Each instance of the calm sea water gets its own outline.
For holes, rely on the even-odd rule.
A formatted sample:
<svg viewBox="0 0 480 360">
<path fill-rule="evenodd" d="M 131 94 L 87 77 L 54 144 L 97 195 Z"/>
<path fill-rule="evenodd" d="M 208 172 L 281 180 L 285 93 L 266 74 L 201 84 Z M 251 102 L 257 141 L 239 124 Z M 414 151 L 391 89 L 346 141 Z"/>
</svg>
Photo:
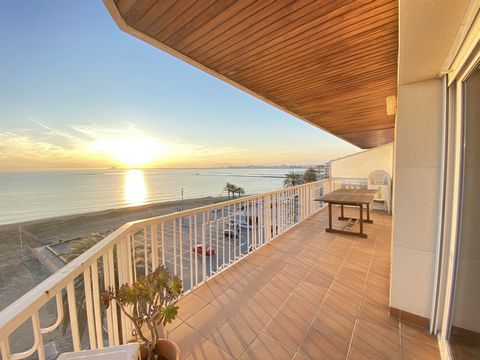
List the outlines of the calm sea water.
<svg viewBox="0 0 480 360">
<path fill-rule="evenodd" d="M 40 219 L 49 217 L 146 204 L 165 201 L 178 200 L 182 198 L 182 188 L 184 199 L 212 196 L 227 195 L 222 189 L 227 181 L 244 188 L 247 194 L 253 194 L 275 190 L 282 187 L 282 176 L 293 169 L 230 169 L 170 169 L 148 170 L 94 170 L 48 171 L 10 171 L 0 172 L 0 224 L 12 223 Z"/>
</svg>

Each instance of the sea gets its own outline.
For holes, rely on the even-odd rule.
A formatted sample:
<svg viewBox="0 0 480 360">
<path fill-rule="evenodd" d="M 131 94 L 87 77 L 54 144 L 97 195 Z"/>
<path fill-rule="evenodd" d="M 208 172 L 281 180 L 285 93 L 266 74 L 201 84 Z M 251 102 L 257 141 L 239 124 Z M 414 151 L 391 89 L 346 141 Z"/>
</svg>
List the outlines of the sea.
<svg viewBox="0 0 480 360">
<path fill-rule="evenodd" d="M 121 170 L 117 169 L 105 170 L 53 170 L 31 171 L 0 171 L 0 225 L 82 213 L 184 199 L 190 199 L 210 196 L 214 197 L 227 195 L 223 188 L 227 182 L 243 187 L 247 195 L 272 191 L 281 188 L 284 175 L 290 171 L 304 171 L 303 169 L 283 168 L 229 168 L 195 169 L 153 169 L 143 170 L 135 169 Z"/>
</svg>

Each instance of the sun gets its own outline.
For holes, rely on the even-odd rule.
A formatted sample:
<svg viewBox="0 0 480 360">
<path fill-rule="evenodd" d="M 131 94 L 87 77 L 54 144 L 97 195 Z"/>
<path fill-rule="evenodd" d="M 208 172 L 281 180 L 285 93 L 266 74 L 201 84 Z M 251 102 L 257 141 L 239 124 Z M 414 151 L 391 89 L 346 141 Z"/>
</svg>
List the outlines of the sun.
<svg viewBox="0 0 480 360">
<path fill-rule="evenodd" d="M 154 139 L 149 137 L 132 137 L 130 138 L 119 138 L 97 141 L 94 147 L 102 152 L 114 161 L 124 166 L 137 167 L 151 165 L 162 157 L 164 153 L 162 149 L 162 145 Z"/>
</svg>

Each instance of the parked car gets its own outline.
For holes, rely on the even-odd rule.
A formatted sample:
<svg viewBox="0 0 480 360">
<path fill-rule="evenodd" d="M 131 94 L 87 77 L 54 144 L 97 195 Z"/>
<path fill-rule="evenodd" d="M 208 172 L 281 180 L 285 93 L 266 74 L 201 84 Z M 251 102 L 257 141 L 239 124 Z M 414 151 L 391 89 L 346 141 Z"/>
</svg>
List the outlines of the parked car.
<svg viewBox="0 0 480 360">
<path fill-rule="evenodd" d="M 227 237 L 234 238 L 239 236 L 239 230 L 240 230 L 238 226 L 234 227 L 233 226 L 229 229 L 225 229 L 224 234 Z"/>
<path fill-rule="evenodd" d="M 204 254 L 203 253 L 203 246 L 201 245 L 199 245 L 191 249 L 197 254 L 200 255 Z M 206 256 L 211 256 L 216 254 L 216 250 L 211 248 L 206 248 L 205 251 Z"/>
</svg>

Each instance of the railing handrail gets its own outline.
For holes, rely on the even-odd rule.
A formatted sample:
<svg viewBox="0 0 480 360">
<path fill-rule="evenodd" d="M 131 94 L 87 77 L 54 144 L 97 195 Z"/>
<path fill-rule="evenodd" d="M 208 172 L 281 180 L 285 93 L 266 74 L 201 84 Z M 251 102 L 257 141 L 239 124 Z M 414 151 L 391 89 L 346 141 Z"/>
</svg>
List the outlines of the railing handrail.
<svg viewBox="0 0 480 360">
<path fill-rule="evenodd" d="M 333 179 L 327 178 L 318 181 L 280 189 L 273 191 L 239 198 L 183 211 L 135 221 L 129 222 L 125 224 L 113 232 L 72 261 L 63 267 L 36 286 L 0 312 L 0 339 L 5 339 L 17 328 L 49 301 L 70 282 L 78 276 L 94 262 L 98 260 L 104 253 L 112 247 L 135 226 L 148 224 L 152 222 L 164 221 L 195 214 L 219 207 L 220 203 L 222 207 L 232 205 L 262 197 L 274 195 L 278 194 L 286 190 L 295 190 L 304 187 L 329 182 Z M 28 308 L 28 312 L 24 310 Z"/>
<path fill-rule="evenodd" d="M 132 226 L 145 225 L 155 221 L 166 220 L 170 220 L 176 217 L 180 217 L 185 216 L 192 215 L 195 213 L 205 211 L 216 208 L 221 204 L 221 206 L 227 206 L 232 205 L 251 200 L 255 200 L 256 198 L 274 195 L 278 194 L 287 189 L 292 190 L 314 184 L 319 184 L 330 181 L 330 178 L 324 178 L 326 179 L 316 180 L 318 181 L 293 186 L 286 188 L 285 187 L 280 189 L 264 193 L 256 194 L 225 201 L 220 202 L 199 207 L 181 211 L 176 212 L 164 215 L 160 215 L 155 217 L 147 218 L 134 221 L 127 223 Z"/>
</svg>

